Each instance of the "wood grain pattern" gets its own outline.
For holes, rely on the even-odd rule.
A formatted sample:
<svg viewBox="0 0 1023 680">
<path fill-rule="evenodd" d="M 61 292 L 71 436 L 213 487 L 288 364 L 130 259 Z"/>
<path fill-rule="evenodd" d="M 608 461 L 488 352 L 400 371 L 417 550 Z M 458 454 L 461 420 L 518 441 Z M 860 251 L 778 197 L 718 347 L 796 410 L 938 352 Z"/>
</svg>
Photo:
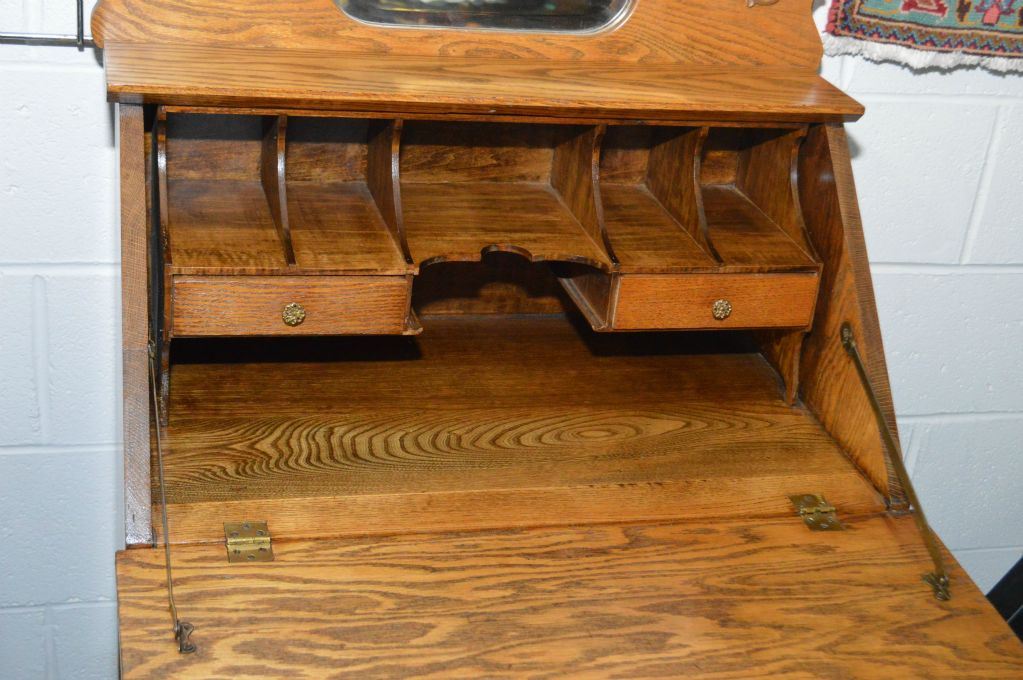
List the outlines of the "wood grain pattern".
<svg viewBox="0 0 1023 680">
<path fill-rule="evenodd" d="M 787 514 L 787 490 L 807 486 L 824 489 L 852 512 L 880 511 L 877 496 L 805 410 L 791 408 L 782 401 L 775 374 L 758 354 L 696 354 L 684 338 L 668 335 L 595 336 L 560 318 L 488 317 L 424 317 L 425 334 L 416 339 L 374 338 L 371 346 L 356 338 L 330 340 L 324 356 L 297 348 L 293 359 L 274 346 L 275 362 L 257 364 L 243 352 L 226 350 L 223 360 L 205 350 L 206 363 L 178 363 L 165 449 L 168 509 L 180 541 L 210 539 L 227 513 L 271 511 L 278 522 L 297 532 L 416 531 L 430 527 L 499 526 L 575 521 L 720 515 L 728 494 L 742 491 L 735 513 Z M 720 352 L 728 349 L 728 338 L 706 342 Z"/>
<path fill-rule="evenodd" d="M 806 330 L 789 331 L 761 330 L 754 333 L 761 351 L 765 358 L 778 373 L 782 381 L 786 403 L 794 405 L 799 397 L 799 384 L 800 362 L 802 351 L 802 344 L 806 335 Z"/>
<path fill-rule="evenodd" d="M 621 264 L 620 271 L 632 273 L 686 271 L 698 270 L 711 271 L 717 267 L 714 260 L 665 209 L 662 203 L 642 184 L 602 184 L 600 191 L 607 232 Z"/>
<path fill-rule="evenodd" d="M 161 106 L 160 115 L 166 119 L 166 159 L 168 176 L 174 179 L 191 179 L 252 181 L 261 179 L 267 121 L 279 117 L 279 113 L 268 116 L 213 114 L 167 113 Z"/>
<path fill-rule="evenodd" d="M 408 280 L 403 276 L 259 277 L 255 276 L 237 277 L 230 276 L 202 277 L 176 276 L 174 282 L 173 311 L 175 322 L 174 337 L 249 335 L 303 335 L 405 333 L 408 314 Z M 290 303 L 300 304 L 306 311 L 306 318 L 299 326 L 288 326 L 282 320 L 282 310 Z"/>
<path fill-rule="evenodd" d="M 140 549 L 120 553 L 117 559 L 122 661 L 124 678 L 323 677 L 516 678 L 520 677 L 907 678 L 1011 678 L 1023 674 L 1023 647 L 958 566 L 953 568 L 953 601 L 935 601 L 920 577 L 930 567 L 910 518 L 845 518 L 846 532 L 810 532 L 795 515 L 771 520 L 601 526 L 360 539 L 274 542 L 275 561 L 256 565 L 227 564 L 222 545 L 179 547 L 175 552 L 176 593 L 181 614 L 195 625 L 196 655 L 179 656 L 168 631 L 162 557 L 159 551 Z"/>
<path fill-rule="evenodd" d="M 377 535 L 383 536 L 442 531 L 471 531 L 645 521 L 687 521 L 700 522 L 784 516 L 792 510 L 787 495 L 792 489 L 812 488 L 824 494 L 828 500 L 849 513 L 879 513 L 883 507 L 877 492 L 865 482 L 848 483 L 856 477 L 846 462 L 844 469 L 795 471 L 777 478 L 728 477 L 650 482 L 609 482 L 575 486 L 541 486 L 537 488 L 499 488 L 480 490 L 309 496 L 296 498 L 266 497 L 243 500 L 182 503 L 168 507 L 173 544 L 218 543 L 224 540 L 223 524 L 247 517 L 272 518 L 274 539 L 323 539 Z M 735 498 L 749 499 L 748 503 L 735 504 Z M 156 527 L 157 540 L 162 540 L 160 526 Z"/>
<path fill-rule="evenodd" d="M 367 184 L 392 238 L 397 245 L 406 263 L 412 263 L 405 231 L 402 201 L 400 191 L 399 157 L 403 127 L 402 120 L 376 122 L 370 126 L 367 148 Z"/>
<path fill-rule="evenodd" d="M 167 183 L 167 218 L 170 247 L 165 259 L 173 272 L 194 271 L 209 267 L 243 269 L 248 268 L 285 270 L 286 262 L 260 179 L 245 180 L 170 179 Z"/>
<path fill-rule="evenodd" d="M 756 266 L 795 267 L 814 267 L 815 261 L 739 189 L 729 185 L 708 185 L 703 187 L 703 202 L 710 240 L 725 264 Z"/>
<path fill-rule="evenodd" d="M 485 57 L 504 60 L 571 60 L 603 63 L 624 62 L 651 64 L 674 62 L 713 65 L 772 65 L 813 72 L 819 64 L 822 48 L 806 0 L 785 0 L 769 8 L 748 9 L 743 3 L 723 3 L 712 0 L 691 0 L 683 13 L 669 0 L 646 0 L 637 4 L 624 23 L 611 30 L 579 34 L 531 32 L 428 29 L 395 30 L 366 24 L 350 19 L 329 0 L 285 0 L 258 6 L 239 0 L 103 0 L 92 15 L 92 33 L 108 54 L 115 43 L 144 43 L 166 48 L 178 45 L 254 46 L 262 49 L 249 56 L 280 49 L 322 50 L 342 57 L 358 54 L 379 58 L 397 54 L 417 57 Z M 277 61 L 268 55 L 266 65 Z"/>
<path fill-rule="evenodd" d="M 369 131 L 369 126 L 380 121 L 332 117 L 307 117 L 288 111 L 287 178 L 289 182 L 312 182 L 336 183 L 366 180 Z M 281 115 L 282 111 L 276 111 L 271 115 Z"/>
<path fill-rule="evenodd" d="M 800 155 L 799 186 L 809 237 L 824 263 L 818 311 L 801 359 L 801 393 L 804 401 L 854 461 L 882 492 L 890 495 L 896 505 L 904 502 L 901 489 L 886 457 L 898 453 L 886 451 L 873 414 L 855 369 L 840 343 L 840 326 L 847 321 L 852 325 L 860 352 L 889 426 L 898 437 L 870 274 L 845 131 L 842 127 L 819 126 L 811 129 Z"/>
<path fill-rule="evenodd" d="M 422 265 L 444 261 L 477 261 L 487 252 L 514 252 L 533 262 L 557 260 L 582 263 L 601 268 L 610 268 L 610 259 L 587 234 L 562 202 L 553 188 L 545 183 L 505 182 L 453 182 L 441 184 L 415 183 L 403 184 L 402 191 L 406 231 L 410 250 L 414 259 Z"/>
<path fill-rule="evenodd" d="M 619 288 L 617 305 L 612 327 L 621 330 L 652 329 L 721 329 L 778 327 L 804 328 L 812 322 L 819 278 L 813 273 L 796 274 L 622 275 Z M 719 299 L 729 300 L 733 309 L 725 320 L 714 319 L 711 306 Z"/>
<path fill-rule="evenodd" d="M 118 110 L 120 181 L 122 360 L 125 520 L 125 539 L 128 544 L 148 542 L 151 538 L 149 468 L 149 443 L 150 400 L 148 381 L 148 344 L 150 337 L 148 314 L 149 236 L 145 145 L 147 141 L 142 106 L 122 105 Z"/>
<path fill-rule="evenodd" d="M 402 183 L 503 182 L 545 183 L 550 181 L 555 148 L 569 142 L 581 131 L 575 126 L 533 124 L 506 124 L 473 122 L 455 123 L 432 121 L 415 121 L 408 124 L 402 138 L 401 161 L 401 179 Z"/>
<path fill-rule="evenodd" d="M 171 204 L 169 217 L 173 260 L 170 270 L 176 274 L 249 274 L 404 273 L 410 270 L 387 229 L 365 182 L 289 182 L 287 190 L 287 205 L 297 267 L 288 268 L 261 184 L 257 181 L 211 180 L 173 180 L 168 183 Z"/>
<path fill-rule="evenodd" d="M 557 145 L 554 150 L 550 173 L 551 185 L 560 195 L 564 203 L 589 236 L 607 256 L 611 264 L 617 264 L 618 260 L 608 237 L 604 222 L 603 208 L 599 186 L 599 161 L 601 145 L 607 126 L 596 126 L 583 129 L 569 139 Z"/>
<path fill-rule="evenodd" d="M 708 235 L 708 226 L 699 185 L 702 148 L 708 133 L 706 127 L 680 131 L 659 131 L 655 143 L 651 146 L 646 177 L 646 185 L 664 208 L 702 249 L 716 262 L 722 261 Z"/>
<path fill-rule="evenodd" d="M 289 211 L 298 267 L 309 273 L 335 272 L 391 274 L 408 273 L 414 269 L 407 264 L 398 244 L 382 218 L 369 188 L 365 182 L 303 182 L 289 182 L 288 189 Z"/>
<path fill-rule="evenodd" d="M 156 102 L 170 105 L 276 107 L 374 113 L 399 117 L 407 113 L 529 116 L 550 120 L 566 117 L 644 121 L 724 120 L 765 122 L 838 121 L 861 116 L 863 108 L 810 70 L 696 67 L 657 64 L 641 65 L 605 63 L 590 66 L 582 63 L 454 57 L 368 57 L 296 50 L 192 47 L 180 45 L 132 45 L 112 43 L 104 51 L 109 96 L 113 101 Z"/>
<path fill-rule="evenodd" d="M 777 225 L 809 256 L 813 257 L 813 250 L 807 238 L 799 199 L 797 182 L 799 145 L 807 133 L 804 128 L 790 131 L 774 131 L 760 135 L 758 140 L 741 154 L 737 170 L 736 187 L 773 222 Z"/>
</svg>

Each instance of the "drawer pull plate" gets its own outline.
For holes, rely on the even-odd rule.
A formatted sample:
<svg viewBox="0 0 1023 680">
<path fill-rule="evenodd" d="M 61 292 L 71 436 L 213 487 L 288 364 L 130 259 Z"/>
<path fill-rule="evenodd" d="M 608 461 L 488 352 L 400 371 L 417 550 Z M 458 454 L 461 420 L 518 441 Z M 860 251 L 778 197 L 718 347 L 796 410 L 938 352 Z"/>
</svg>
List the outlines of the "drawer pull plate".
<svg viewBox="0 0 1023 680">
<path fill-rule="evenodd" d="M 282 314 L 282 319 L 285 324 L 292 327 L 300 325 L 306 319 L 306 311 L 299 303 L 288 303 L 283 309 Z"/>
<path fill-rule="evenodd" d="M 715 319 L 721 321 L 726 319 L 732 314 L 732 305 L 727 299 L 717 299 L 712 306 L 712 314 Z"/>
</svg>

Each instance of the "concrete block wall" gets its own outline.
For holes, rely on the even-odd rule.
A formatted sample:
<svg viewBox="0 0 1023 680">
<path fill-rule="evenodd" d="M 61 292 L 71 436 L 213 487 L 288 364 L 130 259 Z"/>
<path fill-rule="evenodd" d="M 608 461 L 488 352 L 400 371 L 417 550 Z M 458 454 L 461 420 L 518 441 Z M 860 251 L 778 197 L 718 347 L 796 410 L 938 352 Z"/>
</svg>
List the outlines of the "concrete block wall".
<svg viewBox="0 0 1023 680">
<path fill-rule="evenodd" d="M 105 102 L 102 71 L 95 55 L 64 48 L 0 46 L 0 666 L 3 678 L 116 678 L 116 618 L 113 554 L 122 544 L 120 431 L 119 304 L 115 110 Z M 850 127 L 854 162 L 899 421 L 911 469 L 936 528 L 983 589 L 989 589 L 1023 551 L 1023 273 L 1023 76 L 995 76 L 978 70 L 916 74 L 900 68 L 840 57 L 826 60 L 822 73 L 866 103 L 868 115 Z M 62 0 L 0 0 L 0 31 L 69 32 L 74 26 L 73 2 Z"/>
</svg>

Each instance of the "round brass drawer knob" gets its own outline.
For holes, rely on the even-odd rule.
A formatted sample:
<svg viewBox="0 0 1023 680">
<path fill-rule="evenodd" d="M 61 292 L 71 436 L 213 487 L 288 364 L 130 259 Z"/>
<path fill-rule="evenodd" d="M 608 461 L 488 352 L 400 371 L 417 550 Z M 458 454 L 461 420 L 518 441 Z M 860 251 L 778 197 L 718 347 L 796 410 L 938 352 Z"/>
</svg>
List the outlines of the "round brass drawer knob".
<svg viewBox="0 0 1023 680">
<path fill-rule="evenodd" d="M 299 303 L 289 303 L 284 308 L 282 312 L 282 319 L 285 324 L 292 327 L 300 325 L 306 319 L 306 311 Z"/>
<path fill-rule="evenodd" d="M 732 312 L 732 305 L 727 299 L 717 299 L 712 306 L 712 314 L 715 319 L 720 321 L 728 318 Z"/>
</svg>

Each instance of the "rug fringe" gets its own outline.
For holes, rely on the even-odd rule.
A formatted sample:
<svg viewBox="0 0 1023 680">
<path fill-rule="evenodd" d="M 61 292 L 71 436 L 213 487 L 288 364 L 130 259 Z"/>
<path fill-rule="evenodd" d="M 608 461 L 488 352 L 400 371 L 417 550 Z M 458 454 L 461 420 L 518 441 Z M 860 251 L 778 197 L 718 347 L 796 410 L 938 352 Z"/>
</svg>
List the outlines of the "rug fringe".
<svg viewBox="0 0 1023 680">
<path fill-rule="evenodd" d="M 825 53 L 829 56 L 855 55 L 877 62 L 894 62 L 916 69 L 933 69 L 948 70 L 962 66 L 977 66 L 999 73 L 1023 73 L 1023 59 L 975 55 L 958 52 L 943 52 L 919 50 L 901 45 L 872 42 L 846 37 L 837 37 L 825 32 L 823 38 Z"/>
</svg>

